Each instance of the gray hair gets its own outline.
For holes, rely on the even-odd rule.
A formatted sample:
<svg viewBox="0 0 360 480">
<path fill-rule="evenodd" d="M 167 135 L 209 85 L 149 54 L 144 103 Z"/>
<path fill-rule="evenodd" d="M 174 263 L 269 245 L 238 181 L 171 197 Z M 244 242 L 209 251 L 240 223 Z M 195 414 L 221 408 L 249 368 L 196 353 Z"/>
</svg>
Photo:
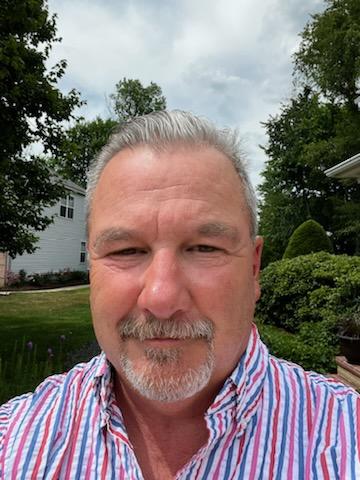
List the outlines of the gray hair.
<svg viewBox="0 0 360 480">
<path fill-rule="evenodd" d="M 241 180 L 246 204 L 250 219 L 250 232 L 253 239 L 257 233 L 257 215 L 256 210 L 257 204 L 255 192 L 251 184 L 240 147 L 240 140 L 236 130 L 226 129 L 219 129 L 205 118 L 196 116 L 189 112 L 176 110 L 172 111 L 160 111 L 136 117 L 120 125 L 119 130 L 111 135 L 108 142 L 101 150 L 90 166 L 88 176 L 86 197 L 87 219 L 89 223 L 92 198 L 101 174 L 107 163 L 119 152 L 127 148 L 134 148 L 145 144 L 156 151 L 161 151 L 173 145 L 178 144 L 199 147 L 213 147 L 226 156 L 232 163 Z"/>
</svg>

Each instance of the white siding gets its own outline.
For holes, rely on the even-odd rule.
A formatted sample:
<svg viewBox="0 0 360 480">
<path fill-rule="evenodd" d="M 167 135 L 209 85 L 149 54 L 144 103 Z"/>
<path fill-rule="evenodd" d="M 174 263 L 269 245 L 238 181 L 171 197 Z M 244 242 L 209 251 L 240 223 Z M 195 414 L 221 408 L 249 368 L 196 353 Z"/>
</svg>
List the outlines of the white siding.
<svg viewBox="0 0 360 480">
<path fill-rule="evenodd" d="M 39 239 L 37 244 L 38 249 L 32 254 L 26 254 L 18 256 L 10 261 L 10 270 L 15 273 L 22 269 L 28 274 L 35 273 L 43 273 L 51 271 L 57 271 L 65 269 L 76 270 L 87 270 L 87 263 L 80 263 L 81 242 L 86 242 L 85 209 L 85 198 L 83 194 L 75 191 L 69 191 L 69 194 L 74 197 L 74 219 L 65 218 L 60 216 L 60 202 L 53 207 L 44 210 L 44 215 L 51 215 L 55 214 L 54 221 L 44 232 L 35 232 Z"/>
</svg>

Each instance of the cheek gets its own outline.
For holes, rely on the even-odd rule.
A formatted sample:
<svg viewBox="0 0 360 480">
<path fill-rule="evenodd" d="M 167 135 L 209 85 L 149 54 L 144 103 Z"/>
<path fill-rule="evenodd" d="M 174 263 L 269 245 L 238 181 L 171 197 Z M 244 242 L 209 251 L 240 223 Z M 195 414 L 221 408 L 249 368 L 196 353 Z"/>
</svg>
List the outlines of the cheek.
<svg viewBox="0 0 360 480">
<path fill-rule="evenodd" d="M 132 276 L 127 273 L 115 271 L 100 264 L 94 264 L 91 269 L 90 273 L 91 291 L 90 298 L 91 308 L 94 324 L 112 324 L 120 321 L 122 317 L 128 313 L 135 305 L 138 294 L 138 290 L 137 283 Z"/>
</svg>

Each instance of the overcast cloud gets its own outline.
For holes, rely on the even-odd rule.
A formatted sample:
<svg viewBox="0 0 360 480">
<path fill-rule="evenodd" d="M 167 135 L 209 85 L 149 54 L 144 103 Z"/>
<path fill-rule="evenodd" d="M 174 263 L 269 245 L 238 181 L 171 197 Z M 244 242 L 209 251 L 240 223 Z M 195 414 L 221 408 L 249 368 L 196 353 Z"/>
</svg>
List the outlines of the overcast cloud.
<svg viewBox="0 0 360 480">
<path fill-rule="evenodd" d="M 77 0 L 49 0 L 49 10 L 57 15 L 58 34 L 64 39 L 52 49 L 50 66 L 63 57 L 69 62 L 66 73 L 60 84 L 62 90 L 78 89 L 87 103 L 80 113 L 88 119 L 93 119 L 97 115 L 108 117 L 106 96 L 113 92 L 115 84 L 124 77 L 140 79 L 145 86 L 152 80 L 161 86 L 170 109 L 179 108 L 206 116 L 221 126 L 238 127 L 249 159 L 250 176 L 256 185 L 261 181 L 259 175 L 266 157 L 258 145 L 266 143 L 265 132 L 260 123 L 279 111 L 280 104 L 288 99 L 292 91 L 292 70 L 291 57 L 299 42 L 299 34 L 311 15 L 324 8 L 324 0 Z"/>
</svg>

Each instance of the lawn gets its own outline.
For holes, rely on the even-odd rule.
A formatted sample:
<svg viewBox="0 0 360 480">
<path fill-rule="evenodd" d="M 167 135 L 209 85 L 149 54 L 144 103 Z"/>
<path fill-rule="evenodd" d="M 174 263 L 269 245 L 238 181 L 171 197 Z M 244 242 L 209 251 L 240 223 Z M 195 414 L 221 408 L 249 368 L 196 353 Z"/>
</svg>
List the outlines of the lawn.
<svg viewBox="0 0 360 480">
<path fill-rule="evenodd" d="M 0 403 L 13 395 L 31 390 L 48 374 L 63 371 L 69 353 L 76 357 L 76 352 L 95 339 L 92 327 L 89 305 L 89 288 L 75 290 L 41 293 L 14 293 L 8 296 L 0 296 L 0 334 L 2 341 L 0 345 Z"/>
</svg>

